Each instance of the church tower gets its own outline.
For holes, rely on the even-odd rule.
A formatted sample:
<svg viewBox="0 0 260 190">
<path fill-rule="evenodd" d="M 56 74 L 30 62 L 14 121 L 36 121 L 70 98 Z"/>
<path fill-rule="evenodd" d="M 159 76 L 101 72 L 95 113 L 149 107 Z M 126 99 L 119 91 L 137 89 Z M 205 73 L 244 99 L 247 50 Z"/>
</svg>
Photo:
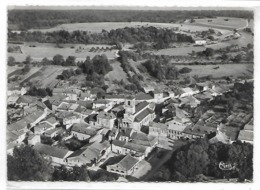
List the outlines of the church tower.
<svg viewBox="0 0 260 190">
<path fill-rule="evenodd" d="M 135 97 L 127 97 L 125 100 L 124 106 L 125 112 L 125 113 L 130 114 L 134 114 L 135 112 Z"/>
</svg>

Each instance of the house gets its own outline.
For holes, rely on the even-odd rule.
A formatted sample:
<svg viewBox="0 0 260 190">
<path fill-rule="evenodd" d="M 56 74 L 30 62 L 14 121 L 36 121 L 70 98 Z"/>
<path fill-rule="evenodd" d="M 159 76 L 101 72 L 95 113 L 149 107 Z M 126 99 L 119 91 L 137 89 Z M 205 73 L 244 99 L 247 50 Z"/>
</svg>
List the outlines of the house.
<svg viewBox="0 0 260 190">
<path fill-rule="evenodd" d="M 28 137 L 28 145 L 36 145 L 36 144 L 41 142 L 41 140 L 40 135 L 30 134 Z"/>
<path fill-rule="evenodd" d="M 76 123 L 78 124 L 73 124 L 71 128 L 71 134 L 76 137 L 80 140 L 87 140 L 96 135 L 97 134 L 96 130 L 93 130 L 89 125 L 80 123 Z"/>
<path fill-rule="evenodd" d="M 16 104 L 24 107 L 27 106 L 31 105 L 35 105 L 37 101 L 37 98 L 32 96 L 26 95 L 22 95 L 24 96 L 20 96 L 18 100 L 17 99 Z"/>
<path fill-rule="evenodd" d="M 155 111 L 154 113 L 155 105 L 156 104 L 146 102 L 146 101 L 135 104 L 135 98 L 131 97 L 127 99 L 126 100 L 124 105 L 125 111 L 124 118 L 122 119 L 123 127 L 128 127 L 132 128 L 137 131 L 140 131 L 142 125 L 147 125 L 152 121 L 154 120 L 155 116 Z"/>
<path fill-rule="evenodd" d="M 80 96 L 80 91 L 78 89 L 74 88 L 54 88 L 52 93 L 54 96 L 59 95 L 64 95 L 66 96 L 66 100 L 76 100 L 74 101 L 78 100 L 79 94 Z"/>
<path fill-rule="evenodd" d="M 200 101 L 194 97 L 192 96 L 187 96 L 180 98 L 181 101 L 180 106 L 184 105 L 187 106 L 191 106 L 189 107 L 193 108 L 197 107 L 200 103 Z"/>
<path fill-rule="evenodd" d="M 157 136 L 161 135 L 159 136 L 164 136 L 166 137 L 168 133 L 167 134 L 168 128 L 168 126 L 166 124 L 162 123 L 151 122 L 149 125 L 149 135 Z"/>
<path fill-rule="evenodd" d="M 12 96 L 8 96 L 7 103 L 8 105 L 12 104 L 16 104 L 16 103 L 19 98 L 19 96 L 15 95 L 10 95 Z"/>
<path fill-rule="evenodd" d="M 201 46 L 206 45 L 207 41 L 203 39 L 196 39 L 195 41 L 195 45 Z"/>
<path fill-rule="evenodd" d="M 179 139 L 183 136 L 183 132 L 186 127 L 187 126 L 174 120 L 170 120 L 172 121 L 169 121 L 165 124 L 168 126 L 167 133 L 167 137 L 173 139 Z"/>
<path fill-rule="evenodd" d="M 67 158 L 69 167 L 70 166 L 76 166 L 87 165 L 91 166 L 97 163 L 108 156 L 108 155 L 111 151 L 110 144 L 108 141 L 107 141 L 100 142 L 96 142 L 91 145 L 86 147 L 82 147 L 82 149 L 76 151 Z"/>
<path fill-rule="evenodd" d="M 149 93 L 153 94 L 152 95 L 154 99 L 154 102 L 158 104 L 162 103 L 165 99 L 164 97 L 164 93 L 163 92 L 158 90 L 155 90 Z"/>
<path fill-rule="evenodd" d="M 140 160 L 144 159 L 148 154 L 150 151 L 148 149 L 149 147 L 142 145 L 137 144 L 130 142 L 115 140 L 113 140 L 112 143 L 111 148 L 112 146 L 112 152 L 116 153 L 117 154 L 121 154 L 125 155 L 130 154 L 134 157 L 139 159 Z"/>
<path fill-rule="evenodd" d="M 210 82 L 206 81 L 208 82 L 204 82 L 196 83 L 195 85 L 199 90 L 200 91 L 205 91 L 209 89 L 213 89 L 211 88 L 216 86 L 211 83 L 213 82 Z"/>
<path fill-rule="evenodd" d="M 239 140 L 243 142 L 245 142 L 253 144 L 254 135 L 253 128 L 253 118 L 245 125 L 243 130 L 240 130 L 239 134 L 238 139 Z"/>
<path fill-rule="evenodd" d="M 215 133 L 217 132 L 217 128 L 209 125 L 204 122 L 205 121 L 200 120 L 194 125 L 190 125 L 186 127 L 185 128 L 183 131 L 183 137 L 186 138 L 191 139 L 198 138 L 202 138 L 206 137 L 206 135 Z"/>
<path fill-rule="evenodd" d="M 51 109 L 52 111 L 56 111 L 57 110 L 59 106 L 62 102 L 61 100 L 53 99 L 49 99 L 49 103 L 51 104 Z"/>
<path fill-rule="evenodd" d="M 132 135 L 132 134 L 136 131 L 131 128 L 126 128 L 122 127 L 119 131 L 117 137 L 118 140 L 123 141 L 129 141 Z"/>
<path fill-rule="evenodd" d="M 125 100 L 125 96 L 123 95 L 119 95 L 114 94 L 110 95 L 106 95 L 105 97 L 105 101 L 106 100 L 110 102 L 113 102 L 114 105 L 117 104 L 123 103 Z"/>
<path fill-rule="evenodd" d="M 191 96 L 195 94 L 196 93 L 192 88 L 188 87 L 184 88 L 181 88 L 180 91 L 180 95 L 181 99 L 182 97 Z"/>
<path fill-rule="evenodd" d="M 109 101 L 104 99 L 98 99 L 94 101 L 93 104 L 93 109 L 99 108 L 104 106 L 105 107 L 111 107 L 112 109 L 112 102 Z"/>
<path fill-rule="evenodd" d="M 108 138 L 111 142 L 111 140 L 115 140 L 117 137 L 119 133 L 119 129 L 118 128 L 114 126 L 111 131 L 110 131 L 108 135 Z"/>
<path fill-rule="evenodd" d="M 57 136 L 60 131 L 61 133 L 62 129 L 60 128 L 55 128 L 47 130 L 44 132 L 44 134 L 45 136 L 53 138 Z"/>
<path fill-rule="evenodd" d="M 97 116 L 97 126 L 106 127 L 104 128 L 112 129 L 114 125 L 115 119 L 116 121 L 116 117 L 113 113 L 109 113 L 107 112 L 101 111 Z"/>
<path fill-rule="evenodd" d="M 60 123 L 58 122 L 60 121 L 56 120 L 56 118 L 52 116 L 51 117 L 47 116 L 50 118 L 44 119 L 46 120 L 39 122 L 42 123 L 47 123 L 52 126 L 55 127 Z"/>
<path fill-rule="evenodd" d="M 16 122 L 9 125 L 8 124 L 7 130 L 13 132 L 26 133 L 29 129 L 33 127 L 43 119 L 47 116 L 46 115 L 44 112 L 38 110 L 33 113 L 29 115 L 28 115 L 20 120 Z"/>
<path fill-rule="evenodd" d="M 145 93 L 148 93 L 155 90 L 154 89 L 152 86 L 148 85 L 144 85 L 143 88 L 143 89 Z"/>
<path fill-rule="evenodd" d="M 137 103 L 145 101 L 150 102 L 154 102 L 154 98 L 149 94 L 148 94 L 141 92 L 135 95 L 135 99 L 136 103 Z"/>
<path fill-rule="evenodd" d="M 237 141 L 238 140 L 240 140 L 242 142 L 246 142 L 252 144 L 253 144 L 254 135 L 253 131 L 245 130 L 240 130 L 238 137 Z"/>
<path fill-rule="evenodd" d="M 37 125 L 33 128 L 34 130 L 34 134 L 40 135 L 45 133 L 46 131 L 51 130 L 55 128 L 56 127 L 46 122 L 43 122 Z"/>
<path fill-rule="evenodd" d="M 26 88 L 18 86 L 18 85 L 8 83 L 7 90 L 7 96 L 19 95 L 23 96 L 27 91 Z"/>
<path fill-rule="evenodd" d="M 131 142 L 138 145 L 142 145 L 148 147 L 147 150 L 148 153 L 152 151 L 153 147 L 154 149 L 158 143 L 158 141 L 157 137 L 151 136 L 153 135 L 148 135 L 142 132 L 135 132 L 131 135 L 130 139 L 130 143 Z"/>
<path fill-rule="evenodd" d="M 139 160 L 135 158 L 130 155 L 126 155 L 121 161 L 116 164 L 112 165 L 107 165 L 106 167 L 107 171 L 114 173 L 116 173 L 120 175 L 126 176 L 131 174 L 138 169 L 138 166 Z"/>
<path fill-rule="evenodd" d="M 80 99 L 84 101 L 87 100 L 95 100 L 96 96 L 96 95 L 90 93 L 90 91 L 85 91 L 87 92 L 82 92 L 80 96 Z"/>
<path fill-rule="evenodd" d="M 7 139 L 7 144 L 12 143 L 21 144 L 25 138 L 26 137 L 26 133 L 23 131 L 14 131 L 10 132 L 12 131 L 7 131 L 6 135 Z"/>
<path fill-rule="evenodd" d="M 65 126 L 66 124 L 66 129 L 69 129 L 70 128 L 72 124 L 76 123 L 80 123 L 81 121 L 80 116 L 71 112 L 64 112 L 64 114 L 61 114 L 56 117 L 59 117 L 62 121 Z"/>
<path fill-rule="evenodd" d="M 54 147 L 49 145 L 38 143 L 33 147 L 36 151 L 37 151 L 44 155 L 45 155 L 45 157 L 51 160 L 52 164 L 57 165 L 55 164 L 62 165 L 67 165 L 67 157 L 70 156 L 73 152 L 66 149 L 58 148 L 59 147 Z"/>
</svg>

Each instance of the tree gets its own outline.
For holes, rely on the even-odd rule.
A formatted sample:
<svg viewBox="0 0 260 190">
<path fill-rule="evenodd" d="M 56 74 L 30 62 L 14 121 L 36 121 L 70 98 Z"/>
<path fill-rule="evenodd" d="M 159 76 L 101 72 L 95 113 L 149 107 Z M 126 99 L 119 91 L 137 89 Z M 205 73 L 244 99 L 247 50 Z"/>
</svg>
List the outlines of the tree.
<svg viewBox="0 0 260 190">
<path fill-rule="evenodd" d="M 234 57 L 233 62 L 237 62 L 237 63 L 241 62 L 242 58 L 241 54 L 238 54 Z"/>
<path fill-rule="evenodd" d="M 214 55 L 214 50 L 211 48 L 206 48 L 206 50 L 202 52 L 206 55 L 205 56 L 209 57 Z"/>
<path fill-rule="evenodd" d="M 68 56 L 65 63 L 65 66 L 75 66 L 76 65 L 75 60 L 76 62 L 76 57 L 74 56 Z"/>
<path fill-rule="evenodd" d="M 68 169 L 64 166 L 55 167 L 54 169 L 53 176 L 52 180 L 55 181 L 61 181 L 59 180 L 68 181 L 90 181 L 89 177 L 88 172 L 85 165 L 81 165 L 83 166 L 75 166 L 71 169 Z"/>
<path fill-rule="evenodd" d="M 53 169 L 52 168 L 49 161 L 45 160 L 43 156 L 41 155 L 35 150 L 29 146 L 28 146 L 23 145 L 18 148 L 19 147 L 15 147 L 13 151 L 13 156 L 8 155 L 7 160 L 7 172 L 8 180 L 12 180 L 33 181 L 42 181 L 51 180 L 52 176 Z"/>
<path fill-rule="evenodd" d="M 8 65 L 10 66 L 14 66 L 16 61 L 15 62 L 15 58 L 13 56 L 9 56 L 8 59 Z"/>
<path fill-rule="evenodd" d="M 64 59 L 62 55 L 58 54 L 54 56 L 53 59 L 53 64 L 56 65 L 63 65 L 64 61 Z"/>
<path fill-rule="evenodd" d="M 30 56 L 27 56 L 24 62 L 26 64 L 30 64 L 32 60 Z"/>
</svg>

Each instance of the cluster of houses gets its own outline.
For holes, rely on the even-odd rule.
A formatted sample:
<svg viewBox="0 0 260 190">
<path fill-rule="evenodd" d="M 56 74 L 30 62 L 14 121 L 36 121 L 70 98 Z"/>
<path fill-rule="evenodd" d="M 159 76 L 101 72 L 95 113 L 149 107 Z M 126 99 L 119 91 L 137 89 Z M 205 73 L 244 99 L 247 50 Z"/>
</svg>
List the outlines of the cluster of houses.
<svg viewBox="0 0 260 190">
<path fill-rule="evenodd" d="M 119 155 L 125 155 L 119 162 L 106 166 L 107 171 L 123 175 L 129 175 L 139 168 L 139 163 L 148 156 L 159 143 L 158 138 L 185 139 L 203 138 L 207 135 L 215 133 L 216 134 L 211 140 L 212 142 L 219 141 L 229 143 L 238 139 L 242 141 L 252 142 L 253 127 L 252 114 L 247 114 L 241 115 L 234 113 L 228 119 L 227 125 L 221 122 L 223 118 L 222 108 L 215 108 L 202 114 L 199 120 L 195 124 L 191 120 L 191 114 L 182 108 L 186 106 L 195 108 L 204 101 L 212 101 L 217 96 L 222 95 L 230 90 L 229 88 L 217 85 L 210 82 L 192 84 L 192 86 L 164 91 L 160 91 L 148 86 L 144 87 L 144 92 L 130 95 L 107 94 L 103 99 L 98 99 L 96 90 L 83 90 L 79 88 L 67 87 L 69 88 L 54 88 L 52 97 L 37 98 L 26 95 L 26 90 L 22 88 L 8 88 L 8 104 L 20 110 L 19 117 L 13 118 L 16 121 L 8 123 L 7 130 L 7 150 L 8 154 L 12 154 L 14 147 L 25 143 L 32 146 L 36 150 L 52 161 L 53 165 L 64 165 L 68 167 L 86 165 L 90 167 L 96 166 L 112 156 Z M 70 139 L 76 139 L 84 144 L 78 149 L 73 151 L 65 146 L 61 146 L 59 141 L 66 141 Z M 239 122 L 238 118 L 243 118 L 243 123 L 240 128 L 233 133 L 232 129 L 228 129 L 226 125 L 231 127 L 232 123 Z M 52 145 L 43 143 L 43 138 L 57 139 Z M 156 105 L 163 105 L 160 117 L 156 112 Z M 148 131 L 143 131 L 144 127 L 148 127 Z M 11 97 L 17 97 L 17 98 L 10 101 Z"/>
</svg>

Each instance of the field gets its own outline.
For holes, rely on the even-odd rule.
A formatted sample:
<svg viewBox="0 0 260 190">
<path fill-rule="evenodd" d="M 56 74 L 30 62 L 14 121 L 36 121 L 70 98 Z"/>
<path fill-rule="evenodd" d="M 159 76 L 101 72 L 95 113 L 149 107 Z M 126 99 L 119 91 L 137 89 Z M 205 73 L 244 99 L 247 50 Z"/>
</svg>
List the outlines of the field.
<svg viewBox="0 0 260 190">
<path fill-rule="evenodd" d="M 31 56 L 32 59 L 36 61 L 40 61 L 44 58 L 52 59 L 56 54 L 59 54 L 66 58 L 69 56 L 75 56 L 77 59 L 77 61 L 81 61 L 86 59 L 87 56 L 93 57 L 98 54 L 106 54 L 109 59 L 114 58 L 116 50 L 115 49 L 111 50 L 98 50 L 94 52 L 89 52 L 92 47 L 97 48 L 97 47 L 102 48 L 111 48 L 111 46 L 107 45 L 95 45 L 73 44 L 62 44 L 60 45 L 64 48 L 60 48 L 56 47 L 56 44 L 46 43 L 25 43 L 24 45 L 20 45 L 23 53 L 8 53 L 8 56 L 13 56 L 16 60 L 17 61 L 24 61 L 27 56 Z M 29 47 L 33 45 L 37 47 Z"/>
<path fill-rule="evenodd" d="M 60 74 L 61 74 L 63 70 L 68 69 L 71 67 L 53 66 L 43 66 L 41 67 L 31 67 L 30 71 L 27 74 L 23 75 L 18 74 L 14 73 L 16 70 L 15 71 L 12 67 L 8 67 L 7 71 L 8 70 L 12 70 L 14 71 L 10 73 L 8 77 L 11 77 L 13 73 L 18 76 L 20 77 L 19 83 L 23 84 L 29 81 L 31 82 L 38 87 L 45 88 L 50 87 L 48 88 L 52 88 L 57 84 L 58 80 L 55 78 Z M 17 67 L 17 70 L 20 70 L 21 68 L 22 67 Z"/>
<path fill-rule="evenodd" d="M 211 75 L 215 78 L 219 78 L 225 76 L 230 76 L 237 77 L 242 76 L 253 77 L 253 73 L 252 75 L 253 69 L 253 64 L 227 64 L 223 65 L 192 65 L 187 66 L 183 65 L 177 65 L 176 67 L 180 69 L 184 67 L 187 67 L 192 69 L 192 70 L 188 75 L 192 76 L 197 75 L 200 77 L 204 76 Z M 217 67 L 219 66 L 219 68 L 217 69 L 213 69 L 213 68 Z"/>
<path fill-rule="evenodd" d="M 115 62 L 110 65 L 113 67 L 113 70 L 109 72 L 105 75 L 106 76 L 104 77 L 110 81 L 117 80 L 119 81 L 123 80 L 125 82 L 129 81 L 127 80 L 127 76 L 125 72 L 123 70 L 121 66 L 121 63 L 119 62 Z"/>
<path fill-rule="evenodd" d="M 201 19 L 195 19 L 195 22 L 193 24 L 197 25 L 206 26 L 214 28 L 227 29 L 231 30 L 234 29 L 239 29 L 247 26 L 247 24 L 248 24 L 246 19 L 235 18 L 225 17 L 218 17 L 216 18 L 212 18 L 214 19 L 209 18 Z M 226 22 L 225 19 L 228 19 Z M 212 22 L 209 22 L 210 21 Z"/>
<path fill-rule="evenodd" d="M 53 88 L 54 86 L 59 81 L 55 78 L 60 74 L 61 74 L 63 70 L 67 69 L 69 68 L 58 66 L 44 66 L 30 79 L 30 82 L 34 83 L 43 88 L 48 88 L 46 87 Z"/>
<path fill-rule="evenodd" d="M 65 30 L 71 32 L 75 30 L 79 30 L 86 31 L 93 33 L 97 33 L 102 31 L 103 29 L 109 31 L 113 29 L 115 29 L 127 27 L 133 27 L 152 26 L 162 28 L 169 28 L 169 29 L 177 27 L 182 31 L 188 31 L 188 30 L 193 32 L 207 30 L 212 27 L 206 26 L 199 26 L 195 24 L 185 24 L 165 23 L 160 23 L 140 22 L 100 22 L 98 23 L 78 23 L 62 24 L 52 28 L 48 29 L 32 29 L 28 31 L 54 32 L 53 31 Z M 229 32 L 229 30 L 221 29 L 218 30 L 223 33 Z"/>
</svg>

